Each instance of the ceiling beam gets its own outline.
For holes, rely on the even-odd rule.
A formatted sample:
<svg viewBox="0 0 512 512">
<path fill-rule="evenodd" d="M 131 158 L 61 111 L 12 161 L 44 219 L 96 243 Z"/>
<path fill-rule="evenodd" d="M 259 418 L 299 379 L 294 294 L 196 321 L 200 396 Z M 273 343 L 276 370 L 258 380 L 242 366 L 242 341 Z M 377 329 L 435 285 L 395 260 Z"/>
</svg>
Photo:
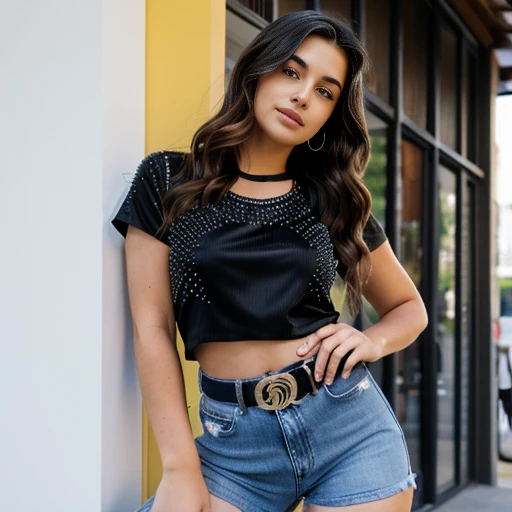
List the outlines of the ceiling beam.
<svg viewBox="0 0 512 512">
<path fill-rule="evenodd" d="M 482 44 L 487 48 L 508 46 L 507 32 L 511 30 L 511 26 L 505 24 L 484 0 L 449 0 L 449 2 L 473 32 Z"/>
</svg>

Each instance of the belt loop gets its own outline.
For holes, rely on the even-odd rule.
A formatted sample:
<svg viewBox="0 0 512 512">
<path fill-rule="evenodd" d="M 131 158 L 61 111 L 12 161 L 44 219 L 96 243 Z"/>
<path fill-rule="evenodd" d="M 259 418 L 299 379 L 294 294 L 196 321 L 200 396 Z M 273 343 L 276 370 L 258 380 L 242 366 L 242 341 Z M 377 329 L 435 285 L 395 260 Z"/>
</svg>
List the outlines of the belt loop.
<svg viewBox="0 0 512 512">
<path fill-rule="evenodd" d="M 248 412 L 244 401 L 242 387 L 242 381 L 238 379 L 235 382 L 236 394 L 238 403 L 241 409 L 240 414 L 245 414 Z"/>
</svg>

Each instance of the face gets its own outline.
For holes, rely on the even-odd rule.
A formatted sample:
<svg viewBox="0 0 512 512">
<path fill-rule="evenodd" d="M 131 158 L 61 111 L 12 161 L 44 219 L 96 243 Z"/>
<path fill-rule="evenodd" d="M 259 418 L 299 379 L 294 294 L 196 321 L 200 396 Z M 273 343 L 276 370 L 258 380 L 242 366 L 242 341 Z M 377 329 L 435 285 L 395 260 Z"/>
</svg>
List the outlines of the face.
<svg viewBox="0 0 512 512">
<path fill-rule="evenodd" d="M 344 86 L 348 68 L 348 59 L 342 50 L 318 36 L 313 35 L 306 38 L 297 49 L 292 57 L 272 72 L 260 77 L 255 94 L 255 115 L 259 132 L 277 144 L 294 146 L 305 142 L 319 132 L 334 110 Z M 287 108 L 301 117 L 298 123 L 293 121 L 285 113 Z"/>
</svg>

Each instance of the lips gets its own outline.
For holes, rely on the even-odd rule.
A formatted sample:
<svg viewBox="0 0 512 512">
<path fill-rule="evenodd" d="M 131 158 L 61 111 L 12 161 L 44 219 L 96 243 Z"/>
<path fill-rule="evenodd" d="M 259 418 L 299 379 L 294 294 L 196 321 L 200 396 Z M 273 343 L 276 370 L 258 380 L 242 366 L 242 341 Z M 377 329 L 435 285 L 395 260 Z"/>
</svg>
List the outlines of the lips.
<svg viewBox="0 0 512 512">
<path fill-rule="evenodd" d="M 303 121 L 300 115 L 294 111 L 290 109 L 286 108 L 277 108 L 278 111 L 286 115 L 294 120 L 303 127 Z"/>
</svg>

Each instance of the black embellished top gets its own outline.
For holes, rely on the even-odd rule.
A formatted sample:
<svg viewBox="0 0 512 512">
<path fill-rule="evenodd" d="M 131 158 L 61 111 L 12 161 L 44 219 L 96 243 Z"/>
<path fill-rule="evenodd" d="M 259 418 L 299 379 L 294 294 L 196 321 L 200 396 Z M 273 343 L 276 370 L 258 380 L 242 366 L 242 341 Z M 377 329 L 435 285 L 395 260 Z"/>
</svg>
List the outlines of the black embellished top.
<svg viewBox="0 0 512 512">
<path fill-rule="evenodd" d="M 266 199 L 249 198 L 228 190 L 217 204 L 195 207 L 175 218 L 168 231 L 157 239 L 169 245 L 169 263 L 173 304 L 178 328 L 185 345 L 186 360 L 196 360 L 193 351 L 199 344 L 216 341 L 291 339 L 306 336 L 326 324 L 336 322 L 340 314 L 333 306 L 330 291 L 334 282 L 339 263 L 328 229 L 313 212 L 310 204 L 299 183 L 295 182 L 291 190 L 282 195 Z M 185 154 L 177 151 L 157 151 L 144 158 L 138 167 L 129 190 L 111 224 L 125 237 L 128 223 L 155 237 L 163 219 L 161 198 L 169 188 L 169 178 L 180 170 Z M 371 252 L 388 239 L 381 226 L 372 214 L 362 236 Z"/>
</svg>

